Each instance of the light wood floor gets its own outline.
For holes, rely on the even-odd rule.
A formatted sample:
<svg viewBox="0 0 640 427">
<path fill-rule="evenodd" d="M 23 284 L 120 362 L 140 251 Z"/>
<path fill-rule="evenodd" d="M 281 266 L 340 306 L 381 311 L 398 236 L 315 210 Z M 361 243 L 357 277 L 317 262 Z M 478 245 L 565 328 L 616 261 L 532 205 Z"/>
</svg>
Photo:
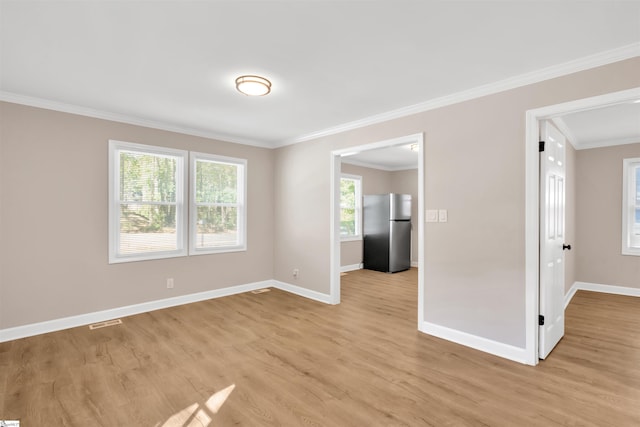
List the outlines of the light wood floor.
<svg viewBox="0 0 640 427">
<path fill-rule="evenodd" d="M 92 331 L 82 327 L 0 344 L 0 419 L 21 419 L 23 426 L 346 426 L 551 426 L 555 425 L 640 426 L 640 299 L 579 291 L 566 311 L 566 335 L 548 359 L 535 367 L 521 365 L 419 333 L 416 329 L 417 271 L 413 270 L 392 275 L 368 271 L 352 272 L 342 278 L 342 305 L 325 305 L 276 290 L 258 295 L 249 293 L 123 318 L 125 324 Z"/>
</svg>

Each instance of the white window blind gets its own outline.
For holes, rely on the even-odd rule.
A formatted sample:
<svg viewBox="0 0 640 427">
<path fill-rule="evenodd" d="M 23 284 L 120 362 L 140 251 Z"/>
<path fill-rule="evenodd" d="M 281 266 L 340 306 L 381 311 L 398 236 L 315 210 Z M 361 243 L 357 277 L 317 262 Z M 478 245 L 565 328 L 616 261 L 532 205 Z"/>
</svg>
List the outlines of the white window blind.
<svg viewBox="0 0 640 427">
<path fill-rule="evenodd" d="M 190 230 L 190 254 L 198 254 L 238 251 L 246 250 L 246 160 L 201 153 L 191 153 L 190 171 L 191 177 Z"/>
<path fill-rule="evenodd" d="M 110 237 L 109 262 L 113 263 L 172 257 L 186 255 L 186 237 L 185 193 L 186 181 L 185 177 L 187 152 L 178 150 L 110 140 L 109 190 L 110 198 L 109 214 L 110 228 Z"/>
</svg>

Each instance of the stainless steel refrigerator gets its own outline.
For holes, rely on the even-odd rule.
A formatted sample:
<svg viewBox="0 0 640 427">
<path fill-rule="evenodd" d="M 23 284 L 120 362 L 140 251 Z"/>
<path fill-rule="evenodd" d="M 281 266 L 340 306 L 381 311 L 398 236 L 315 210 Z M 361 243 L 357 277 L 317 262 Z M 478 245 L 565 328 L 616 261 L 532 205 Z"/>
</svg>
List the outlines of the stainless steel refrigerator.
<svg viewBox="0 0 640 427">
<path fill-rule="evenodd" d="M 381 195 L 365 195 L 363 206 L 363 263 L 365 269 L 393 273 L 409 269 L 411 265 L 410 259 L 411 245 L 411 195 L 390 193 Z"/>
</svg>

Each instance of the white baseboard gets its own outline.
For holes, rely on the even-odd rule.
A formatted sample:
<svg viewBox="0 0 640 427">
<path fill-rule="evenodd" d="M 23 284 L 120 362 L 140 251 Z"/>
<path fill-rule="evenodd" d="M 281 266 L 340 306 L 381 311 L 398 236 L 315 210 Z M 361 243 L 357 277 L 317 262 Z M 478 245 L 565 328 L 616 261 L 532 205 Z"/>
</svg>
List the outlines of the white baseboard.
<svg viewBox="0 0 640 427">
<path fill-rule="evenodd" d="M 428 322 L 423 322 L 420 326 L 420 331 L 427 334 L 469 347 L 523 364 L 527 364 L 527 356 L 526 349 L 502 343 L 492 340 L 467 333 Z"/>
<path fill-rule="evenodd" d="M 330 295 L 311 290 L 304 288 L 291 284 L 274 280 L 271 285 L 275 288 L 291 293 L 307 298 L 311 299 L 328 304 L 332 304 Z"/>
<path fill-rule="evenodd" d="M 585 282 L 581 282 L 577 281 L 573 285 L 571 289 L 582 290 L 605 293 L 628 296 L 640 297 L 640 288 L 635 288 L 620 286 L 601 284 Z M 568 292 L 571 293 L 571 290 Z"/>
<path fill-rule="evenodd" d="M 361 262 L 360 264 L 356 264 L 341 266 L 340 268 L 340 272 L 346 272 L 358 270 L 363 268 L 363 264 Z"/>
<path fill-rule="evenodd" d="M 252 283 L 164 299 L 89 313 L 52 320 L 4 329 L 0 329 L 0 342 L 4 342 L 41 334 L 58 331 L 75 327 L 88 325 L 94 323 L 138 314 L 175 306 L 228 296 L 263 288 L 272 287 L 304 297 L 331 305 L 330 295 L 321 293 L 287 283 L 271 280 Z"/>
<path fill-rule="evenodd" d="M 51 332 L 87 325 L 98 322 L 152 311 L 195 302 L 237 294 L 272 286 L 272 281 L 268 280 L 248 284 L 240 285 L 192 294 L 153 301 L 111 309 L 68 317 L 0 330 L 0 342 L 8 341 Z"/>
<path fill-rule="evenodd" d="M 419 267 L 419 263 L 416 261 L 411 261 L 411 267 L 417 267 L 415 268 Z"/>
<path fill-rule="evenodd" d="M 565 296 L 564 307 L 565 310 L 578 290 L 577 285 L 578 282 L 574 282 L 574 283 L 569 290 Z"/>
</svg>

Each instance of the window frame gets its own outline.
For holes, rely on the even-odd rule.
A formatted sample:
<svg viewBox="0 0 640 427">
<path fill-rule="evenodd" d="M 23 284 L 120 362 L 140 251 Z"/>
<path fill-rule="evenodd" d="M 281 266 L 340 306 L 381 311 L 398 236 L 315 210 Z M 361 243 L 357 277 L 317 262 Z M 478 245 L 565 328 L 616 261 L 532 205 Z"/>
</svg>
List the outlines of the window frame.
<svg viewBox="0 0 640 427">
<path fill-rule="evenodd" d="M 220 253 L 239 252 L 247 250 L 247 168 L 248 161 L 244 159 L 199 152 L 190 152 L 189 171 L 189 175 L 190 189 L 189 194 L 190 198 L 189 205 L 189 255 L 200 255 Z M 237 209 L 238 244 L 217 247 L 199 248 L 196 247 L 197 225 L 197 207 L 203 205 L 196 203 L 196 163 L 200 160 L 235 165 L 241 168 L 237 176 L 237 186 L 238 202 L 235 204 Z M 206 205 L 215 206 L 228 206 L 231 204 L 223 203 L 212 203 Z"/>
<path fill-rule="evenodd" d="M 109 140 L 109 210 L 108 214 L 109 226 L 109 264 L 170 258 L 187 256 L 187 205 L 185 201 L 187 193 L 187 167 L 188 151 L 164 147 L 113 140 Z M 125 255 L 119 253 L 120 241 L 120 208 L 122 203 L 120 199 L 120 153 L 123 151 L 176 158 L 176 199 L 175 203 L 176 209 L 176 239 L 177 249 L 168 251 L 156 251 Z"/>
<path fill-rule="evenodd" d="M 343 236 L 340 232 L 340 238 L 341 242 L 358 241 L 363 239 L 362 213 L 362 206 L 363 196 L 362 192 L 363 184 L 363 178 L 359 175 L 341 173 L 340 178 L 341 183 L 343 179 L 356 181 L 355 192 L 355 213 L 356 227 L 355 225 L 356 233 L 352 235 Z M 340 201 L 340 210 L 342 210 L 342 201 Z"/>
<path fill-rule="evenodd" d="M 636 209 L 640 208 L 640 204 L 637 200 L 637 184 L 636 180 L 637 174 L 637 170 L 640 169 L 640 157 L 635 158 L 629 158 L 623 159 L 623 183 L 622 206 L 622 255 L 640 256 L 640 237 L 634 237 L 635 213 Z"/>
</svg>

